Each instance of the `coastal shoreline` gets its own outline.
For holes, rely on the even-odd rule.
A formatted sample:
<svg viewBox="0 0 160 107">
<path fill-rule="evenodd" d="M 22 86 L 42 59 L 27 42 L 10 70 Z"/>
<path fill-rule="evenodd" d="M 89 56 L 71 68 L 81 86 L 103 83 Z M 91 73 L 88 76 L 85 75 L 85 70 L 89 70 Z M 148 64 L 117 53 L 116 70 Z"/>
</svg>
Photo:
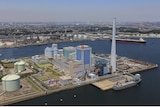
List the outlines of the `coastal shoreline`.
<svg viewBox="0 0 160 107">
<path fill-rule="evenodd" d="M 7 45 L 3 46 L 0 46 L 0 49 L 11 48 L 17 48 L 29 46 L 36 46 L 45 45 L 53 43 L 57 43 L 68 42 L 73 42 L 86 41 L 93 41 L 92 39 L 78 40 L 70 40 L 64 39 L 66 40 L 57 40 L 50 42 L 39 43 L 25 44 L 19 44 L 11 45 L 5 46 Z M 97 38 L 99 39 L 95 39 L 94 41 L 97 40 L 108 40 L 111 38 Z M 134 37 L 123 37 L 126 38 L 142 38 L 140 37 L 136 37 L 132 36 Z M 145 38 L 159 38 L 157 37 L 142 37 Z"/>
</svg>

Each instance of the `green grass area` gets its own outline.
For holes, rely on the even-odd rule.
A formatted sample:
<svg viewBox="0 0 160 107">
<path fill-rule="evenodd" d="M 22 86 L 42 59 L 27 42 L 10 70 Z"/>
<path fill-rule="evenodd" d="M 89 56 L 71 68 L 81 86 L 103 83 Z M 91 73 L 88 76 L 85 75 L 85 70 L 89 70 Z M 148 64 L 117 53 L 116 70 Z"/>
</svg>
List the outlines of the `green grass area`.
<svg viewBox="0 0 160 107">
<path fill-rule="evenodd" d="M 14 63 L 3 63 L 4 68 L 14 68 Z"/>
<path fill-rule="evenodd" d="M 53 74 L 55 73 L 49 72 L 47 73 L 49 74 L 51 78 L 57 79 L 61 76 L 57 75 Z"/>
<path fill-rule="evenodd" d="M 58 79 L 61 75 L 62 77 L 62 75 L 54 71 L 49 68 L 47 68 L 46 71 L 51 78 Z"/>
<path fill-rule="evenodd" d="M 41 88 L 37 86 L 30 78 L 26 77 L 27 82 L 33 86 L 37 91 L 43 91 L 40 89 Z"/>
<path fill-rule="evenodd" d="M 37 77 L 40 79 L 38 80 L 44 81 L 48 80 L 48 76 L 44 75 Z"/>
<path fill-rule="evenodd" d="M 33 63 L 32 65 L 34 68 L 38 68 L 40 67 L 36 65 L 38 64 Z"/>
<path fill-rule="evenodd" d="M 26 62 L 30 65 L 28 66 L 32 66 L 33 68 L 33 72 L 36 73 L 40 70 L 37 69 L 39 68 L 34 62 L 30 61 Z"/>
<path fill-rule="evenodd" d="M 31 66 L 33 66 L 35 68 L 39 68 L 39 66 L 36 66 L 38 65 L 31 61 L 26 62 Z"/>
<path fill-rule="evenodd" d="M 41 81 L 45 81 L 49 79 L 49 78 L 52 79 L 50 78 L 55 79 L 59 79 L 60 75 L 61 77 L 62 75 L 49 68 L 47 68 L 45 72 L 48 74 L 46 75 L 37 76 L 35 77 Z"/>
<path fill-rule="evenodd" d="M 43 68 L 47 67 L 51 67 L 53 65 L 49 63 L 42 63 L 44 64 L 39 64 L 38 67 Z"/>
<path fill-rule="evenodd" d="M 31 66 L 32 64 L 29 60 L 27 63 Z"/>
</svg>

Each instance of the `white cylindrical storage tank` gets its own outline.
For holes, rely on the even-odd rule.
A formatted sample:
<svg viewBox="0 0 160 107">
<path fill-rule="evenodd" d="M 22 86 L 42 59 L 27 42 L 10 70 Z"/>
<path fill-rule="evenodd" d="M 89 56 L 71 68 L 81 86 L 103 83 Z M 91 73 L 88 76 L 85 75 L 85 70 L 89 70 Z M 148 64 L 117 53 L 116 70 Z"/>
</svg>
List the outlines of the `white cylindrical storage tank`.
<svg viewBox="0 0 160 107">
<path fill-rule="evenodd" d="M 25 62 L 24 61 L 20 61 L 18 64 L 18 72 L 24 71 L 25 69 Z"/>
<path fill-rule="evenodd" d="M 6 92 L 14 91 L 18 90 L 20 87 L 20 76 L 15 74 L 9 74 L 7 75 L 2 78 L 2 83 L 3 91 L 8 91 Z"/>
<path fill-rule="evenodd" d="M 19 61 L 21 62 L 16 62 L 14 65 L 16 72 L 20 72 L 25 70 L 25 62 L 23 61 Z"/>
</svg>

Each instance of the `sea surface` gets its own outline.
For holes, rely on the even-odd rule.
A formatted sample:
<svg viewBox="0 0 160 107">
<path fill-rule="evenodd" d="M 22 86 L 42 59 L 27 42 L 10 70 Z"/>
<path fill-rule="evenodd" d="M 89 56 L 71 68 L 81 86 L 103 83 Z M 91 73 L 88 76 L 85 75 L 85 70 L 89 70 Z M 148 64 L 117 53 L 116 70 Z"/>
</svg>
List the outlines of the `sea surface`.
<svg viewBox="0 0 160 107">
<path fill-rule="evenodd" d="M 124 90 L 118 91 L 111 90 L 103 91 L 91 85 L 88 85 L 72 89 L 59 92 L 48 95 L 17 103 L 11 105 L 46 105 L 44 104 L 51 105 L 160 105 L 160 69 L 156 67 L 156 69 L 149 70 L 141 72 L 138 73 L 140 73 L 142 78 L 142 82 L 137 86 L 129 88 Z M 130 43 L 117 43 L 117 55 L 120 56 L 124 56 L 130 58 L 144 61 L 157 64 L 160 66 L 160 39 L 156 38 L 146 38 L 147 42 L 146 44 Z M 26 57 L 35 55 L 40 54 L 44 54 L 44 50 L 46 46 L 51 47 L 51 43 L 46 45 L 36 46 L 31 46 L 15 48 L 5 49 L 0 49 L 0 53 L 4 55 L 0 57 L 1 60 L 7 58 L 15 58 Z M 62 48 L 66 46 L 73 46 L 84 45 L 82 44 L 88 45 L 92 47 L 92 52 L 108 54 L 110 54 L 111 46 L 111 41 L 109 40 L 96 40 L 94 41 L 88 41 L 68 42 L 64 42 L 58 43 L 58 49 Z"/>
</svg>

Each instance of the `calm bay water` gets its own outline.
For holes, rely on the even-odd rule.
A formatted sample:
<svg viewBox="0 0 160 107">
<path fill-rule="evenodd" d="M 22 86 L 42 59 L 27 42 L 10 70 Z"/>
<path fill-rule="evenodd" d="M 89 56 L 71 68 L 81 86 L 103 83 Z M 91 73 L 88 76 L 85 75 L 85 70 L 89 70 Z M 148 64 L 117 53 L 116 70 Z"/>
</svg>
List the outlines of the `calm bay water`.
<svg viewBox="0 0 160 107">
<path fill-rule="evenodd" d="M 160 68 L 150 70 L 146 71 L 140 73 L 142 77 L 142 82 L 138 85 L 140 86 L 130 88 L 120 91 L 115 91 L 111 90 L 103 91 L 91 85 L 88 85 L 81 87 L 69 90 L 62 91 L 60 92 L 54 93 L 50 95 L 40 97 L 13 104 L 11 105 L 43 105 L 47 102 L 48 105 L 160 105 Z M 117 55 L 120 56 L 124 56 L 135 59 L 149 62 L 158 64 L 160 67 L 160 39 L 146 39 L 147 43 L 145 44 L 117 43 Z M 50 44 L 46 44 L 48 45 L 36 46 L 30 46 L 17 48 L 5 49 L 0 49 L 0 53 L 4 55 L 0 58 L 0 59 L 26 57 L 38 54 L 43 54 L 44 52 L 45 47 L 50 46 L 52 45 Z M 111 41 L 107 40 L 97 40 L 95 41 L 88 41 L 72 42 L 58 43 L 58 48 L 62 48 L 65 46 L 76 46 L 81 44 L 85 44 L 90 46 L 92 47 L 92 51 L 98 53 L 110 54 Z M 60 99 L 64 99 L 61 102 Z M 76 97 L 73 96 L 76 95 Z"/>
</svg>

